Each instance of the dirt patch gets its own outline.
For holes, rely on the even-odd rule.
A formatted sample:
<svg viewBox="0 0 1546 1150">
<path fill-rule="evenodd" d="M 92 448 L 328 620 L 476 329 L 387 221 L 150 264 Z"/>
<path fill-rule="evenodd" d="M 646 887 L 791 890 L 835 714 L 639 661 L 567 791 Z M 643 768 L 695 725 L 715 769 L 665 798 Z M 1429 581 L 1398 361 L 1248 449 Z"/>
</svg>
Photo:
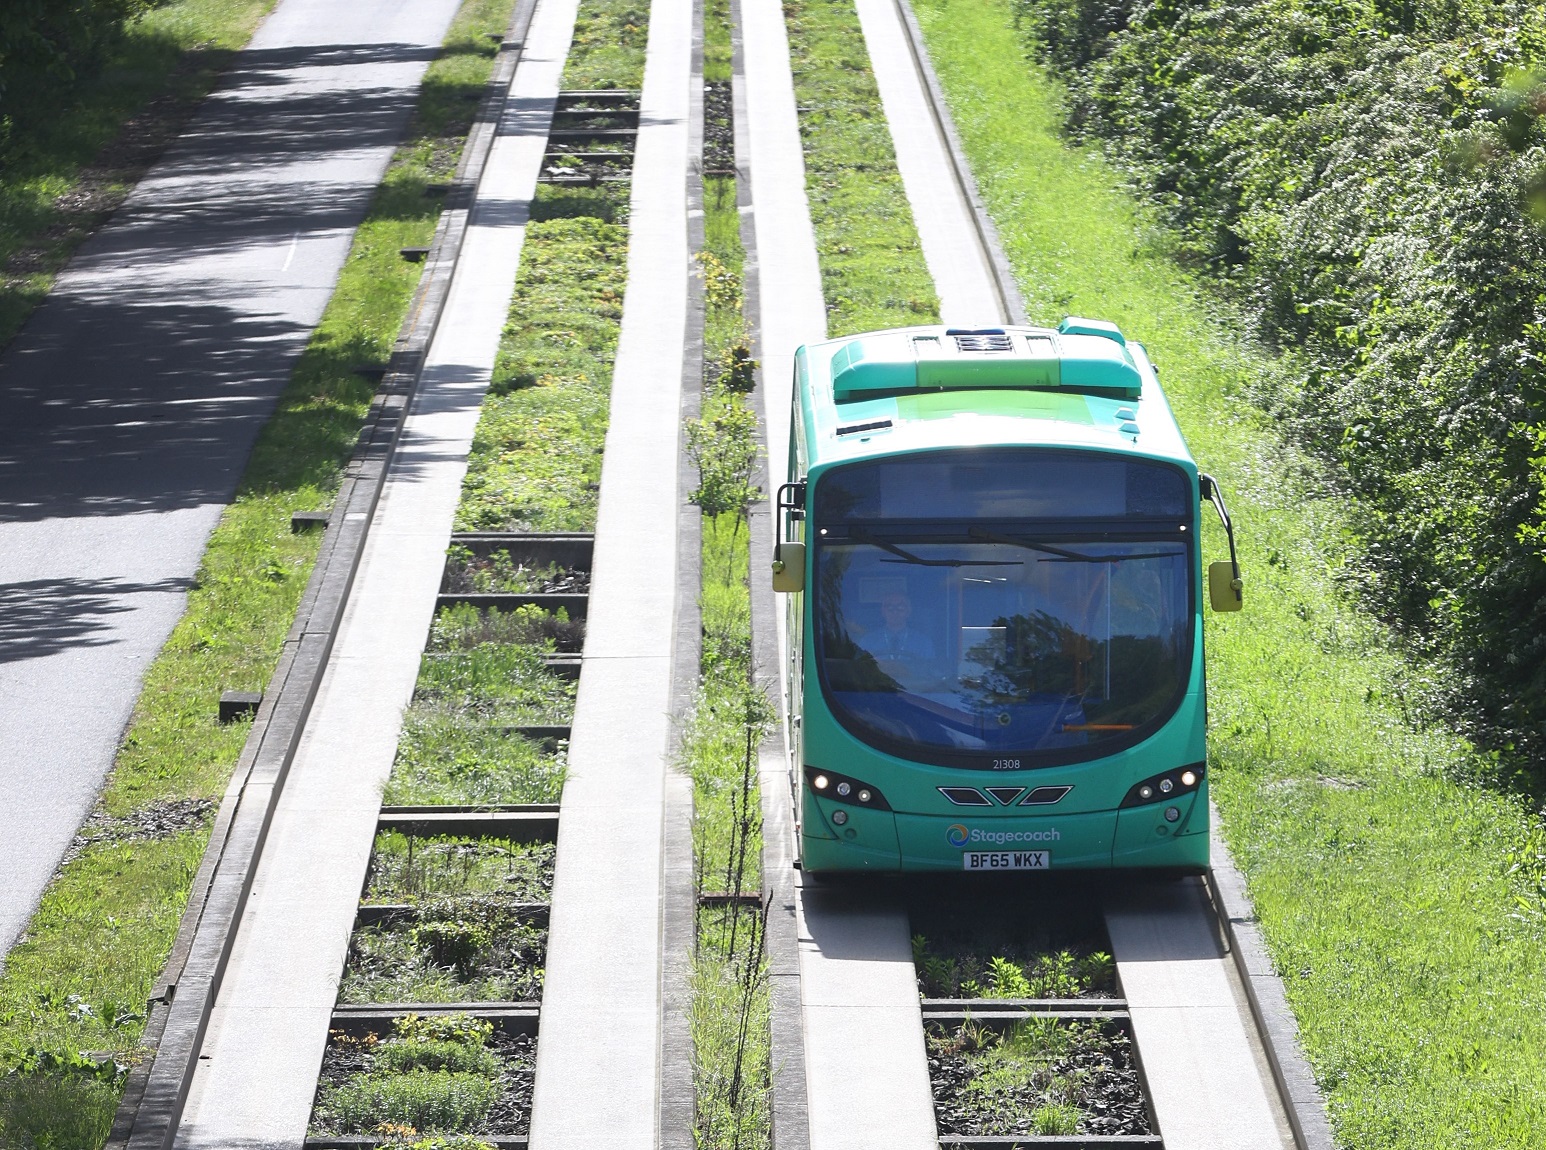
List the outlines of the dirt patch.
<svg viewBox="0 0 1546 1150">
<path fill-rule="evenodd" d="M 735 167 L 733 98 L 731 84 L 727 82 L 713 82 L 704 84 L 704 123 L 703 162 L 706 173 L 732 173 Z"/>
<path fill-rule="evenodd" d="M 1047 1024 L 1043 1022 L 1012 1038 L 969 1025 L 952 1029 L 930 1025 L 926 1038 L 938 1129 L 941 1135 L 983 1136 L 1044 1135 L 1139 1135 L 1152 1133 L 1133 1059 L 1131 1039 L 1126 1031 L 1106 1023 Z"/>
<path fill-rule="evenodd" d="M 102 843 L 119 843 L 165 839 L 201 826 L 215 805 L 213 800 L 205 799 L 160 800 L 123 816 L 113 816 L 101 811 L 95 812 L 83 825 L 67 851 L 61 865 L 75 859 L 89 846 Z"/>
</svg>

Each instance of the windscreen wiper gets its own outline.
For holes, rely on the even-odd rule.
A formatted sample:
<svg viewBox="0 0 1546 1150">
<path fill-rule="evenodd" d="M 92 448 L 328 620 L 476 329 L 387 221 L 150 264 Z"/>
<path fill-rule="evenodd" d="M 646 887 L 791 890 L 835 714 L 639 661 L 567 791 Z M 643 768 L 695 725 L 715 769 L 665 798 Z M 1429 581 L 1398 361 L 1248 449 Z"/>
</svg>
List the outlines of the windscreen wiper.
<svg viewBox="0 0 1546 1150">
<path fill-rule="evenodd" d="M 971 566 L 1017 566 L 1022 564 L 1012 561 L 970 560 L 962 559 L 926 559 L 911 553 L 893 544 L 877 538 L 860 528 L 849 527 L 849 536 L 863 543 L 879 548 L 899 557 L 903 561 L 912 564 L 933 567 L 957 568 Z"/>
<path fill-rule="evenodd" d="M 974 527 L 967 530 L 970 538 L 1046 553 L 1064 561 L 1087 563 L 1105 563 L 1144 559 L 1173 558 L 1176 552 L 1127 554 L 1104 556 L 1089 555 L 989 531 Z"/>
</svg>

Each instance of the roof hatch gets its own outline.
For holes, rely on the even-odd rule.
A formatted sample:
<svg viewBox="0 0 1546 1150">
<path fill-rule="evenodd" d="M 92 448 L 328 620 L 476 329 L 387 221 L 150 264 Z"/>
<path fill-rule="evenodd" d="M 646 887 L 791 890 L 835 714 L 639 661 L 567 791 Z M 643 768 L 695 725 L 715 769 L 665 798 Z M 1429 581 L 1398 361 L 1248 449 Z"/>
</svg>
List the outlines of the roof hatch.
<svg viewBox="0 0 1546 1150">
<path fill-rule="evenodd" d="M 891 332 L 855 339 L 838 350 L 832 360 L 834 399 L 839 403 L 918 391 L 994 389 L 1068 390 L 1137 399 L 1143 382 L 1121 332 L 1112 323 L 1068 317 L 1055 330 L 1027 328 L 955 329 Z"/>
</svg>

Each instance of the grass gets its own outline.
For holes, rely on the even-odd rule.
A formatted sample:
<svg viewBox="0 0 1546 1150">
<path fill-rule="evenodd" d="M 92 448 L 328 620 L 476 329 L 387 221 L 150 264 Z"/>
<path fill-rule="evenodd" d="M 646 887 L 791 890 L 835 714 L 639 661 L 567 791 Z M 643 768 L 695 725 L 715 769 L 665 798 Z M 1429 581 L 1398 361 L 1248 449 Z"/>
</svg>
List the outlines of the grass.
<svg viewBox="0 0 1546 1150">
<path fill-rule="evenodd" d="M 1104 951 L 1081 953 L 1068 949 L 1030 954 L 1017 948 L 987 954 L 962 948 L 942 947 L 922 935 L 914 935 L 911 943 L 921 996 L 935 998 L 1077 998 L 1089 996 L 1112 996 L 1115 992 L 1115 965 L 1112 956 Z"/>
<path fill-rule="evenodd" d="M 383 1122 L 410 1127 L 417 1132 L 462 1132 L 481 1126 L 499 1093 L 499 1085 L 484 1073 L 439 1070 L 408 1074 L 396 1073 L 371 1074 L 358 1077 L 329 1091 L 318 1103 L 317 1124 L 349 1130 L 368 1130 Z"/>
<path fill-rule="evenodd" d="M 704 389 L 701 418 L 688 426 L 690 454 L 700 470 L 700 485 L 692 497 L 702 511 L 700 604 L 703 625 L 698 692 L 679 747 L 679 763 L 692 779 L 695 878 L 698 891 L 740 893 L 761 891 L 761 820 L 756 755 L 774 714 L 752 675 L 747 504 L 758 495 L 750 480 L 756 458 L 754 417 L 745 400 L 755 380 L 743 307 L 744 250 L 740 241 L 735 177 L 720 175 L 704 179 L 704 246 L 695 256 L 705 287 Z M 689 1013 L 696 1093 L 695 1136 L 698 1147 L 758 1150 L 771 1142 L 769 1000 L 763 942 L 765 911 L 733 905 L 698 909 Z M 721 118 L 729 111 L 723 89 L 731 77 L 730 6 L 727 0 L 707 0 L 704 15 L 704 80 L 712 88 L 707 115 Z M 721 141 L 710 167 L 729 168 L 728 150 Z"/>
<path fill-rule="evenodd" d="M 601 461 L 609 415 L 611 374 L 619 335 L 627 273 L 627 184 L 608 184 L 593 188 L 539 186 L 491 382 L 474 439 L 456 523 L 457 530 L 584 531 L 594 528 Z M 588 0 L 581 8 L 562 82 L 563 89 L 638 89 L 642 83 L 648 7 L 628 0 Z"/>
<path fill-rule="evenodd" d="M 1341 1144 L 1367 1150 L 1535 1148 L 1546 1125 L 1546 912 L 1541 823 L 1523 802 L 1481 786 L 1490 766 L 1450 732 L 1426 723 L 1410 699 L 1430 669 L 1403 657 L 1394 639 L 1348 603 L 1336 579 L 1350 553 L 1344 511 L 1308 460 L 1244 403 L 1245 381 L 1271 365 L 1232 335 L 1229 309 L 1167 258 L 1167 238 L 1126 195 L 1098 154 L 1064 144 L 1056 84 L 1027 61 L 1006 0 L 916 0 L 916 7 L 961 134 L 1034 318 L 1052 322 L 1065 311 L 1107 317 L 1148 345 L 1196 457 L 1228 490 L 1243 544 L 1248 606 L 1241 616 L 1208 616 L 1212 784 L 1230 846 L 1242 866 Z M 1214 532 L 1207 547 L 1216 558 L 1222 545 Z"/>
<path fill-rule="evenodd" d="M 514 914 L 510 898 L 484 895 L 447 898 L 421 904 L 417 918 L 411 921 L 394 920 L 355 931 L 339 989 L 339 1002 L 353 1004 L 417 1002 L 421 1003 L 534 1001 L 540 997 L 548 931 Z"/>
<path fill-rule="evenodd" d="M 578 649 L 584 628 L 534 607 L 482 612 L 464 604 L 437 612 L 412 701 L 404 716 L 394 765 L 383 795 L 385 803 L 476 805 L 557 801 L 563 787 L 566 747 L 550 752 L 539 742 L 509 731 L 505 727 L 567 725 L 572 715 L 576 685 L 548 668 L 544 660 L 562 640 L 567 650 Z"/>
<path fill-rule="evenodd" d="M 290 511 L 323 507 L 330 500 L 370 399 L 370 387 L 350 371 L 359 362 L 385 361 L 420 273 L 399 259 L 397 248 L 428 243 L 439 209 L 422 188 L 453 167 L 474 102 L 491 70 L 494 46 L 484 33 L 505 30 L 510 0 L 466 0 L 451 27 L 442 56 L 431 64 L 416 117 L 355 239 L 334 296 L 256 446 L 235 499 L 213 534 L 180 622 L 149 671 L 99 805 L 117 817 L 157 801 L 220 796 L 245 741 L 249 724 L 218 724 L 215 705 L 222 689 L 262 689 L 272 672 L 319 546 L 317 537 L 290 534 Z M 110 1050 L 125 1061 L 136 1057 L 146 998 L 170 947 L 208 833 L 207 824 L 196 832 L 134 843 L 90 846 L 60 871 L 0 978 L 0 1072 L 29 1064 L 29 1049 L 68 1057 L 81 1050 Z M 57 1147 L 98 1145 L 77 1139 L 75 1119 L 31 1106 L 13 1108 L 0 1099 L 0 1143 L 54 1140 Z M 90 1014 L 74 1008 L 71 999 L 93 1006 Z"/>
<path fill-rule="evenodd" d="M 490 724 L 468 721 L 466 714 L 447 708 L 414 703 L 406 713 L 392 773 L 382 796 L 387 805 L 481 805 L 520 802 L 557 802 L 564 778 L 564 754 L 546 752 L 538 742 L 507 734 Z"/>
<path fill-rule="evenodd" d="M 454 545 L 448 552 L 443 590 L 448 593 L 477 594 L 519 594 L 583 592 L 588 588 L 589 576 L 587 572 L 578 572 L 552 564 L 529 567 L 512 559 L 508 551 L 495 551 L 487 556 L 477 556 L 468 548 Z"/>
<path fill-rule="evenodd" d="M 422 661 L 414 701 L 455 708 L 467 716 L 476 716 L 492 721 L 547 724 L 564 722 L 572 711 L 574 686 L 547 669 L 543 650 L 537 645 L 489 642 L 468 648 L 444 652 L 430 652 Z"/>
<path fill-rule="evenodd" d="M 947 1107 L 952 1129 L 966 1127 L 981 1135 L 1023 1134 L 1068 1137 L 1086 1131 L 1086 1114 L 1081 1104 L 1102 1088 L 1092 1081 L 1092 1070 L 1112 1055 L 1113 1046 L 1121 1047 L 1100 1023 L 1069 1022 L 1046 1018 L 1029 1018 L 1001 1032 L 968 1023 L 949 1033 L 931 1028 L 925 1038 L 932 1063 L 958 1059 L 962 1064 L 953 1079 L 954 1091 L 936 1102 Z"/>
<path fill-rule="evenodd" d="M 0 179 L 0 349 L 7 345 L 35 306 L 47 295 L 56 275 L 76 248 L 128 193 L 143 157 L 130 160 L 106 154 L 127 123 L 153 105 L 174 123 L 191 111 L 274 4 L 276 0 L 177 0 L 133 23 L 92 75 L 83 78 L 50 121 L 35 124 L 6 151 Z"/>
<path fill-rule="evenodd" d="M 784 6 L 806 169 L 806 183 L 832 337 L 885 328 L 938 322 L 938 299 L 916 234 L 856 11 L 850 3 L 830 3 L 819 0 L 786 0 Z"/>
<path fill-rule="evenodd" d="M 363 903 L 394 903 L 417 902 L 464 894 L 500 894 L 522 903 L 546 902 L 549 898 L 555 849 L 550 843 L 515 843 L 503 839 L 460 836 L 421 837 L 388 830 L 377 835 L 366 879 Z"/>
<path fill-rule="evenodd" d="M 551 211 L 602 212 L 604 216 L 581 214 L 536 220 L 528 226 L 519 273 L 491 384 L 476 431 L 456 524 L 458 530 L 583 531 L 594 527 L 602 452 L 608 423 L 612 366 L 619 336 L 626 279 L 627 230 L 614 199 L 542 187 L 537 200 Z"/>
<path fill-rule="evenodd" d="M 374 1033 L 358 1036 L 332 1031 L 314 1109 L 311 1133 L 329 1135 L 370 1134 L 385 1144 L 420 1150 L 492 1150 L 488 1143 L 456 1134 L 472 1130 L 513 1134 L 512 1096 L 529 1095 L 532 1074 L 531 1037 L 496 1035 L 492 1023 L 461 1013 L 436 1016 L 410 1014 L 394 1019 L 392 1032 L 384 1041 Z M 422 1134 L 454 1136 L 421 1138 Z"/>
</svg>

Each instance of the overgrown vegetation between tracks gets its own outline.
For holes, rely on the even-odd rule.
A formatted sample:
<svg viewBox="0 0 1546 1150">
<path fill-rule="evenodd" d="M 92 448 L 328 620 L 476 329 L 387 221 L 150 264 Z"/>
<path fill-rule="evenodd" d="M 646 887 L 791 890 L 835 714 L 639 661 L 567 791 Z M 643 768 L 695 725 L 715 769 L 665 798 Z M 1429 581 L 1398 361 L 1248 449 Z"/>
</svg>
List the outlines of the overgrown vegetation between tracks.
<svg viewBox="0 0 1546 1150">
<path fill-rule="evenodd" d="M 23 939 L 7 958 L 0 992 L 0 1143 L 95 1149 L 105 1138 L 116 1106 L 121 1069 L 136 1059 L 147 997 L 167 955 L 208 835 L 208 814 L 226 784 L 251 725 L 217 723 L 217 698 L 222 689 L 262 689 L 271 674 L 317 553 L 317 537 L 290 533 L 289 513 L 328 504 L 370 401 L 372 387 L 352 370 L 358 365 L 386 362 L 407 309 L 420 269 L 401 260 L 397 249 L 429 244 L 440 209 L 424 188 L 454 171 L 465 134 L 491 71 L 497 41 L 509 23 L 511 0 L 466 0 L 427 74 L 414 120 L 358 233 L 332 299 L 252 455 L 236 497 L 212 536 L 183 617 L 154 661 L 89 832 L 49 887 Z"/>
<path fill-rule="evenodd" d="M 1171 259 L 1175 244 L 1160 222 L 1116 190 L 1122 178 L 1093 151 L 1068 147 L 1058 136 L 1068 110 L 1055 83 L 1028 57 L 1010 0 L 913 0 L 961 135 L 1034 317 L 1047 322 L 1066 311 L 1112 318 L 1151 351 L 1195 455 L 1231 494 L 1248 582 L 1245 613 L 1208 618 L 1213 793 L 1250 890 L 1341 1143 L 1367 1150 L 1532 1148 L 1546 1124 L 1546 1020 L 1539 994 L 1546 981 L 1546 851 L 1539 820 L 1519 801 L 1475 784 L 1487 766 L 1460 738 L 1425 721 L 1412 688 L 1431 672 L 1349 602 L 1339 573 L 1359 561 L 1356 531 L 1315 461 L 1286 440 L 1279 424 L 1251 407 L 1254 380 L 1279 368 L 1240 339 L 1246 325 L 1201 277 Z M 1208 549 L 1218 556 L 1223 542 L 1209 528 Z"/>
<path fill-rule="evenodd" d="M 99 4 L 70 0 L 12 1 L 0 13 L 0 349 L 8 344 L 80 242 L 120 204 L 138 178 L 180 128 L 276 0 L 112 0 Z"/>
<path fill-rule="evenodd" d="M 541 532 L 593 531 L 626 276 L 628 184 L 588 187 L 539 185 L 491 381 L 476 429 L 455 522 L 461 530 Z M 548 662 L 555 653 L 577 653 L 583 645 L 584 622 L 529 606 L 506 612 L 463 604 L 437 612 L 384 794 L 386 803 L 489 805 L 557 802 L 562 791 L 567 746 L 519 729 L 570 725 L 576 686 Z M 553 847 L 378 835 L 362 907 L 411 893 L 408 907 L 355 928 L 338 994 L 342 1003 L 532 1003 L 541 998 L 547 943 L 546 921 L 529 903 L 551 901 Z M 536 1036 L 503 1034 L 486 1023 L 455 1015 L 442 1019 L 399 1019 L 390 1037 L 332 1034 L 315 1101 L 311 1129 L 318 1135 L 372 1135 L 388 1145 L 431 1147 L 423 1138 L 433 1134 L 447 1150 L 474 1150 L 477 1138 L 524 1135 L 530 1124 Z M 645 13 L 620 0 L 584 0 L 562 83 L 562 88 L 638 88 L 647 34 Z M 589 574 L 554 566 L 527 570 L 496 548 L 481 558 L 454 544 L 447 555 L 446 590 L 479 593 L 588 590 Z"/>
<path fill-rule="evenodd" d="M 938 322 L 938 299 L 923 256 L 896 162 L 890 131 L 869 65 L 866 44 L 852 3 L 828 3 L 821 0 L 788 0 L 784 6 L 806 171 L 806 188 L 817 245 L 831 337 L 878 329 Z"/>
<path fill-rule="evenodd" d="M 762 819 L 757 755 L 774 717 L 752 663 L 747 509 L 760 494 L 754 484 L 757 418 L 748 401 L 756 373 L 743 309 L 744 251 L 740 241 L 731 85 L 731 20 L 728 0 L 707 0 L 704 13 L 704 248 L 695 254 L 706 297 L 701 416 L 688 426 L 688 451 L 700 474 L 692 499 L 702 511 L 701 583 L 702 635 L 699 685 L 681 740 L 679 761 L 692 780 L 695 885 L 698 900 L 689 1022 L 693 1046 L 696 1144 L 706 1150 L 765 1150 L 770 1140 L 769 1002 L 764 947 L 766 912 L 761 897 Z"/>
<path fill-rule="evenodd" d="M 1002 1029 L 969 1021 L 954 1028 L 928 1023 L 925 1033 L 939 1132 L 945 1136 L 1124 1137 L 1151 1133 L 1128 1029 L 1103 1020 L 1079 1021 L 1031 1016 Z"/>
</svg>

